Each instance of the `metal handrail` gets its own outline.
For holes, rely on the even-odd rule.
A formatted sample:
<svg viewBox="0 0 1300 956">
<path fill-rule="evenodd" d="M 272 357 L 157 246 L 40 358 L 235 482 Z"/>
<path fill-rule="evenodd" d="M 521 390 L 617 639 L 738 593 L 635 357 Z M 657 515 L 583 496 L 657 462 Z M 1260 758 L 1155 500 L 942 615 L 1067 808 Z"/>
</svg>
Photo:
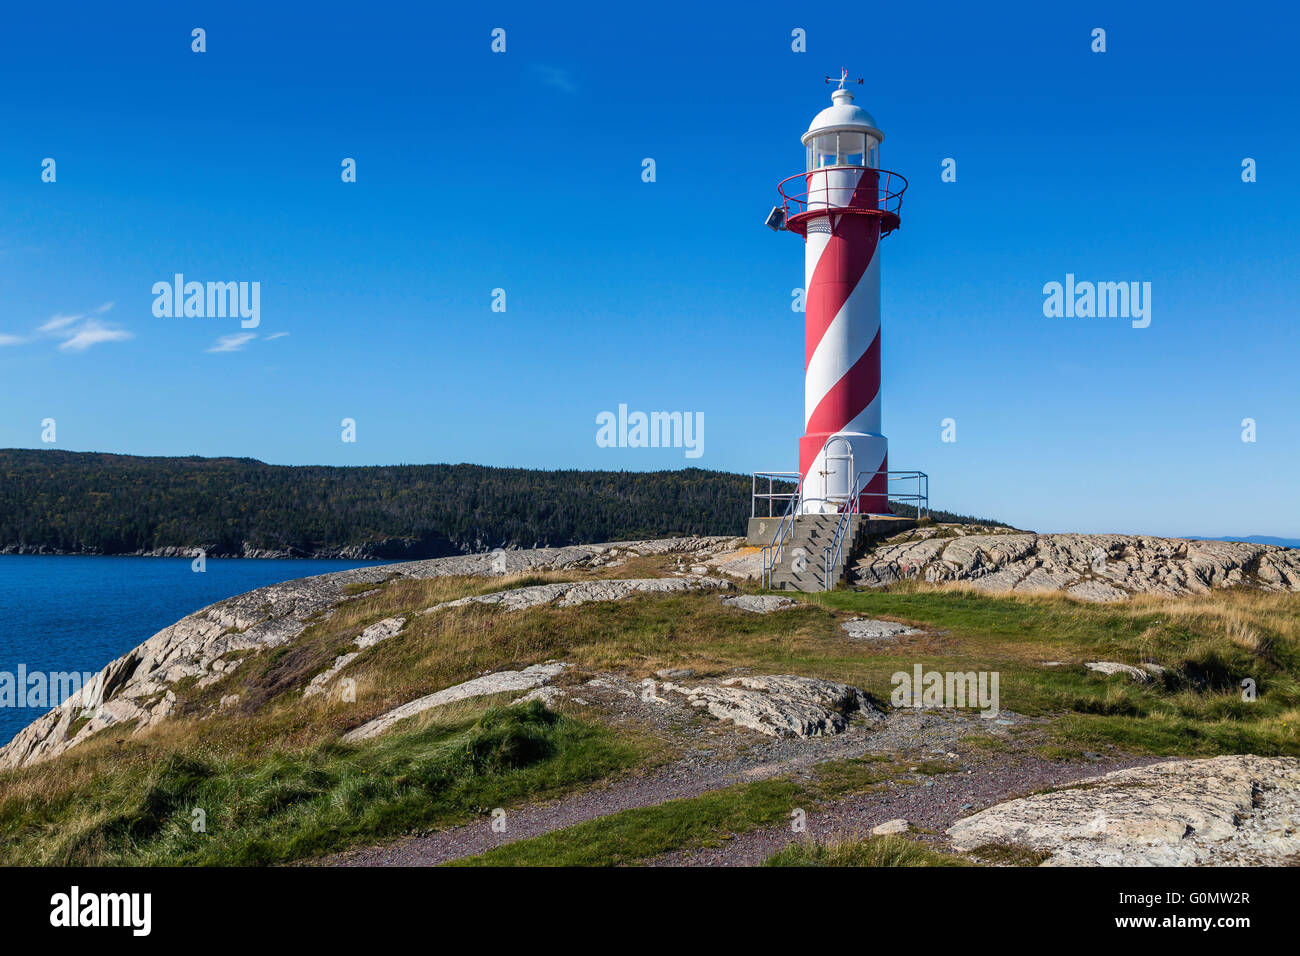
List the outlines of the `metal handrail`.
<svg viewBox="0 0 1300 956">
<path fill-rule="evenodd" d="M 851 498 L 841 513 L 831 544 L 823 549 L 823 586 L 826 591 L 832 590 L 831 576 L 832 570 L 842 558 L 844 541 L 852 525 L 853 517 L 861 513 L 861 499 L 866 486 L 875 478 L 882 474 L 886 476 L 886 502 L 890 499 L 887 483 L 891 480 L 917 480 L 917 495 L 900 494 L 892 496 L 894 500 L 916 500 L 917 518 L 921 516 L 923 506 L 927 517 L 929 513 L 928 492 L 928 475 L 923 472 L 893 472 L 885 470 L 872 473 L 859 473 L 851 491 Z"/>
<path fill-rule="evenodd" d="M 801 478 L 774 535 L 772 544 L 762 547 L 762 587 L 770 590 L 772 570 L 780 563 L 786 538 L 793 535 L 794 518 L 802 490 L 803 483 Z"/>
<path fill-rule="evenodd" d="M 794 492 L 759 495 L 756 490 L 756 481 L 752 489 L 755 500 L 759 497 L 774 499 L 783 500 L 788 497 L 789 502 L 770 544 L 762 547 L 762 587 L 770 590 L 772 573 L 782 560 L 786 541 L 793 537 L 795 519 L 801 507 L 809 501 L 823 501 L 837 504 L 839 517 L 831 544 L 823 548 L 823 588 L 827 591 L 832 590 L 831 571 L 842 558 L 846 539 L 854 517 L 861 514 L 861 501 L 870 482 L 881 475 L 886 477 L 885 500 L 914 501 L 918 518 L 929 515 L 928 474 L 920 471 L 881 471 L 857 473 L 849 494 L 842 501 L 839 495 L 820 499 L 804 499 L 804 479 L 799 478 Z M 888 486 L 889 481 L 912 481 L 917 481 L 917 492 L 913 494 L 890 494 Z M 776 477 L 795 477 L 796 473 L 788 472 L 754 473 L 755 479 L 769 475 Z"/>
<path fill-rule="evenodd" d="M 789 472 L 777 471 L 763 472 L 752 472 L 751 493 L 751 517 L 759 517 L 757 513 L 757 503 L 759 499 L 766 499 L 768 513 L 765 517 L 776 517 L 772 512 L 773 501 L 787 501 L 793 499 L 796 495 L 801 476 L 799 472 Z M 773 492 L 774 481 L 781 481 L 796 485 L 796 491 L 788 493 L 782 492 Z M 758 480 L 766 480 L 768 491 L 764 494 L 757 491 Z"/>
<path fill-rule="evenodd" d="M 917 518 L 928 517 L 930 513 L 928 487 L 928 474 L 920 471 L 886 471 L 887 481 L 917 480 L 917 490 L 915 494 L 891 494 L 886 490 L 887 498 L 901 502 L 914 501 L 917 512 Z"/>
<path fill-rule="evenodd" d="M 832 567 L 837 564 L 841 556 L 844 538 L 852 522 L 852 517 L 860 512 L 861 491 L 865 472 L 858 474 L 851 489 L 850 501 L 841 513 L 831 545 L 824 548 L 823 590 L 828 592 L 832 589 L 830 577 Z M 872 479 L 880 472 L 870 474 Z M 832 550 L 835 554 L 832 562 Z"/>
</svg>

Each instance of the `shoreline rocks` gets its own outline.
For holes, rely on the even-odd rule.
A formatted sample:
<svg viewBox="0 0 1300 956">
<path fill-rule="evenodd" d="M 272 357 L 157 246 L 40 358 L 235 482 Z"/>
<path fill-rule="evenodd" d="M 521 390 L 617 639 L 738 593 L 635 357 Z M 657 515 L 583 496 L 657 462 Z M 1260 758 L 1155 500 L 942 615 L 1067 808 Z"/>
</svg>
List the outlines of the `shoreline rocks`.
<svg viewBox="0 0 1300 956">
<path fill-rule="evenodd" d="M 742 540 L 734 537 L 679 537 L 640 542 L 630 541 L 568 547 L 494 552 L 438 558 L 330 572 L 256 589 L 204 607 L 162 630 L 104 667 L 86 687 L 24 728 L 0 749 L 0 770 L 25 766 L 59 755 L 108 727 L 131 724 L 136 734 L 170 717 L 177 702 L 174 685 L 183 680 L 203 689 L 239 668 L 244 653 L 275 649 L 299 638 L 314 615 L 331 613 L 336 606 L 359 595 L 348 593 L 348 585 L 379 584 L 393 576 L 416 579 L 450 576 L 490 576 L 584 568 L 631 556 L 674 554 L 705 557 L 736 549 Z M 702 588 L 695 579 L 647 579 L 674 582 L 663 590 Z M 605 579 L 588 583 L 616 591 L 623 587 Z M 729 581 L 707 585 L 730 589 Z"/>
</svg>

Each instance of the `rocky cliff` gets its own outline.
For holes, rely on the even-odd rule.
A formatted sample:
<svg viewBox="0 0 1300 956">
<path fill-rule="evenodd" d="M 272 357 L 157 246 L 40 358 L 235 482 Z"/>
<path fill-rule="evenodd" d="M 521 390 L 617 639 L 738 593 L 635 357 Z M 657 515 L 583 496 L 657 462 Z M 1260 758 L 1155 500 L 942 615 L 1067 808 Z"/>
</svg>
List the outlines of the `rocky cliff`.
<svg viewBox="0 0 1300 956">
<path fill-rule="evenodd" d="M 256 589 L 206 607 L 169 626 L 105 667 L 88 686 L 29 725 L 0 750 L 0 769 L 18 767 L 54 757 L 110 726 L 134 723 L 136 733 L 163 721 L 174 711 L 178 683 L 206 688 L 239 667 L 244 652 L 276 649 L 297 639 L 316 615 L 330 615 L 334 608 L 365 590 L 356 585 L 376 584 L 390 577 L 425 578 L 462 575 L 498 575 L 611 566 L 638 555 L 679 554 L 693 563 L 736 547 L 737 539 L 721 537 L 690 537 L 567 547 L 508 551 L 443 558 L 335 572 Z"/>
</svg>

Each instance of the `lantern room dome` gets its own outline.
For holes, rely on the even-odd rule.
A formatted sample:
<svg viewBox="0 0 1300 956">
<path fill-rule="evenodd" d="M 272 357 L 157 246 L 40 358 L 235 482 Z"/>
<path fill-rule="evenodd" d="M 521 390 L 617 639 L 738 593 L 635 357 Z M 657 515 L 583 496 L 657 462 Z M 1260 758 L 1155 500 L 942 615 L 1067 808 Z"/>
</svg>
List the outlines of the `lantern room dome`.
<svg viewBox="0 0 1300 956">
<path fill-rule="evenodd" d="M 845 89 L 837 89 L 832 94 L 833 105 L 824 109 L 816 115 L 802 138 L 803 144 L 808 145 L 812 138 L 820 133 L 839 130 L 864 132 L 875 138 L 877 142 L 883 141 L 884 135 L 879 129 L 873 117 L 863 108 L 854 104 L 852 92 Z"/>
</svg>

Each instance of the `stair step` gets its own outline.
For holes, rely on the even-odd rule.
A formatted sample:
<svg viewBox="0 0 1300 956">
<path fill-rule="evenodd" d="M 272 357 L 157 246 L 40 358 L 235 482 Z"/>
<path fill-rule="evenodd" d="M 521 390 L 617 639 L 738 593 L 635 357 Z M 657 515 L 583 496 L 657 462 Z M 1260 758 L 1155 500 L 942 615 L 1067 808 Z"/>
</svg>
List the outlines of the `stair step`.
<svg viewBox="0 0 1300 956">
<path fill-rule="evenodd" d="M 841 526 L 842 515 L 805 516 L 795 518 L 789 537 L 785 540 L 780 562 L 771 568 L 769 582 L 772 589 L 806 592 L 823 592 L 827 575 L 823 565 L 827 550 L 834 547 L 835 537 Z M 832 563 L 829 576 L 833 587 L 843 582 L 849 561 L 855 550 L 858 537 L 859 523 L 856 518 L 846 527 L 837 559 Z M 794 571 L 791 566 L 795 558 L 795 549 L 802 549 L 806 565 L 803 571 Z"/>
</svg>

